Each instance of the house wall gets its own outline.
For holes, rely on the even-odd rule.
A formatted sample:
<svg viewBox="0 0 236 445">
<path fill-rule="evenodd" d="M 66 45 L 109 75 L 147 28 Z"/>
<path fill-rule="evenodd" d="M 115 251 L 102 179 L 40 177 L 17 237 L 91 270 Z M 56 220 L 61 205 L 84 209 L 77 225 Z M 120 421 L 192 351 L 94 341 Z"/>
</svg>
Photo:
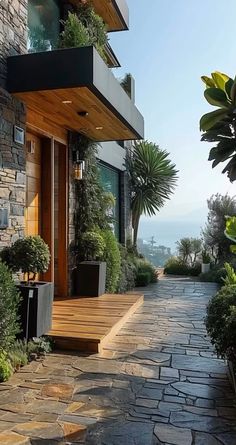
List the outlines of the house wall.
<svg viewBox="0 0 236 445">
<path fill-rule="evenodd" d="M 24 0 L 1 0 L 0 5 L 0 208 L 8 208 L 9 222 L 7 229 L 0 230 L 0 248 L 13 242 L 15 239 L 24 234 L 24 216 L 25 194 L 25 171 L 26 167 L 25 152 L 24 147 L 13 142 L 13 126 L 17 125 L 25 129 L 25 125 L 26 113 L 23 104 L 13 98 L 6 90 L 6 76 L 7 74 L 6 61 L 8 55 L 18 54 L 26 52 L 27 39 L 26 35 L 27 31 L 27 2 Z"/>
</svg>

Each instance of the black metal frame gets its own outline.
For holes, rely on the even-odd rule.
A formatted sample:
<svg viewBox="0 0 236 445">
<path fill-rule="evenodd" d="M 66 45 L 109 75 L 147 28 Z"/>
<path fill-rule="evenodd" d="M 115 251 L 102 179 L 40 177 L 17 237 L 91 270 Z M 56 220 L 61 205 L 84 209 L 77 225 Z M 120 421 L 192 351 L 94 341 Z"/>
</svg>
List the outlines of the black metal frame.
<svg viewBox="0 0 236 445">
<path fill-rule="evenodd" d="M 95 96 L 99 98 L 102 102 L 134 135 L 133 139 L 143 139 L 144 135 L 144 121 L 143 117 L 128 96 L 93 46 L 88 47 L 62 49 L 53 51 L 28 54 L 8 57 L 7 61 L 8 69 L 7 88 L 10 93 L 17 93 L 61 89 L 68 89 L 68 95 L 70 88 L 87 87 Z"/>
</svg>

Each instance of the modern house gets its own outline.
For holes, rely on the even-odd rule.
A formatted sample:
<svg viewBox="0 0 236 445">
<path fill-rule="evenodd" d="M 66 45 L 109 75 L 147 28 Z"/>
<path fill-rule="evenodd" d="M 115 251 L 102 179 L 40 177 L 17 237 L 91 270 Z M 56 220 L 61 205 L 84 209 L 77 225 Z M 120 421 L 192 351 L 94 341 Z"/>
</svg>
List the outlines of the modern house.
<svg viewBox="0 0 236 445">
<path fill-rule="evenodd" d="M 94 47 L 85 47 L 62 49 L 54 49 L 62 26 L 61 19 L 65 19 L 68 10 L 72 11 L 80 0 L 1 0 L 0 5 L 0 247 L 10 244 L 18 237 L 40 234 L 50 247 L 51 255 L 51 267 L 44 278 L 55 283 L 58 296 L 66 298 L 69 294 L 70 272 L 69 246 L 73 238 L 74 168 L 74 141 L 82 134 L 101 144 L 98 153 L 102 180 L 116 197 L 115 222 L 114 230 L 120 241 L 124 243 L 128 224 L 127 203 L 128 195 L 127 191 L 124 161 L 126 150 L 126 141 L 144 138 L 144 119 L 135 106 L 133 98 L 129 97 L 113 74 L 110 67 L 118 66 L 117 59 L 110 46 L 106 47 L 109 67 L 102 59 Z M 91 0 L 95 11 L 103 18 L 109 32 L 127 30 L 129 21 L 128 9 L 125 0 Z M 28 37 L 35 31 L 36 24 L 44 30 L 43 42 L 39 33 L 33 40 Z"/>
</svg>

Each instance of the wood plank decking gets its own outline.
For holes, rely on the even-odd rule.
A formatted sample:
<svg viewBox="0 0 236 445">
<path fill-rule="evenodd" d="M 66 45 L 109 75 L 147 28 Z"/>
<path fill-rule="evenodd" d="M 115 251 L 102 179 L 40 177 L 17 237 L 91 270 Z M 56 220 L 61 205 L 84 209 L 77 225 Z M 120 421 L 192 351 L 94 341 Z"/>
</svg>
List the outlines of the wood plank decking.
<svg viewBox="0 0 236 445">
<path fill-rule="evenodd" d="M 55 300 L 53 304 L 53 320 L 52 329 L 48 334 L 52 336 L 58 348 L 66 350 L 74 350 L 94 353 L 101 352 L 103 348 L 117 333 L 128 319 L 143 303 L 143 296 L 139 294 L 112 295 L 106 294 L 96 298 L 84 298 L 62 299 Z"/>
</svg>

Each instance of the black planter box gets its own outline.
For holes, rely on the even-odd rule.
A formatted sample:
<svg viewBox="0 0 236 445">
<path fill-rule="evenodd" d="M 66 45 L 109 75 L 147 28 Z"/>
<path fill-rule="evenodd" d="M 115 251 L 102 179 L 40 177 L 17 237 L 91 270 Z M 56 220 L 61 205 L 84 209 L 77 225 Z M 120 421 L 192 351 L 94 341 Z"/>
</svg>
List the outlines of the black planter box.
<svg viewBox="0 0 236 445">
<path fill-rule="evenodd" d="M 80 263 L 75 271 L 75 291 L 77 296 L 97 297 L 105 293 L 106 277 L 106 262 L 86 261 Z"/>
<path fill-rule="evenodd" d="M 29 285 L 22 283 L 17 286 L 21 294 L 22 299 L 19 310 L 20 314 L 20 318 L 21 330 L 20 337 L 28 339 L 34 337 L 39 337 L 47 333 L 51 329 L 52 325 L 52 309 L 53 301 L 54 287 L 53 283 L 43 282 L 36 282 L 34 286 L 34 284 Z M 28 318 L 28 336 L 27 333 L 27 316 Z"/>
</svg>

